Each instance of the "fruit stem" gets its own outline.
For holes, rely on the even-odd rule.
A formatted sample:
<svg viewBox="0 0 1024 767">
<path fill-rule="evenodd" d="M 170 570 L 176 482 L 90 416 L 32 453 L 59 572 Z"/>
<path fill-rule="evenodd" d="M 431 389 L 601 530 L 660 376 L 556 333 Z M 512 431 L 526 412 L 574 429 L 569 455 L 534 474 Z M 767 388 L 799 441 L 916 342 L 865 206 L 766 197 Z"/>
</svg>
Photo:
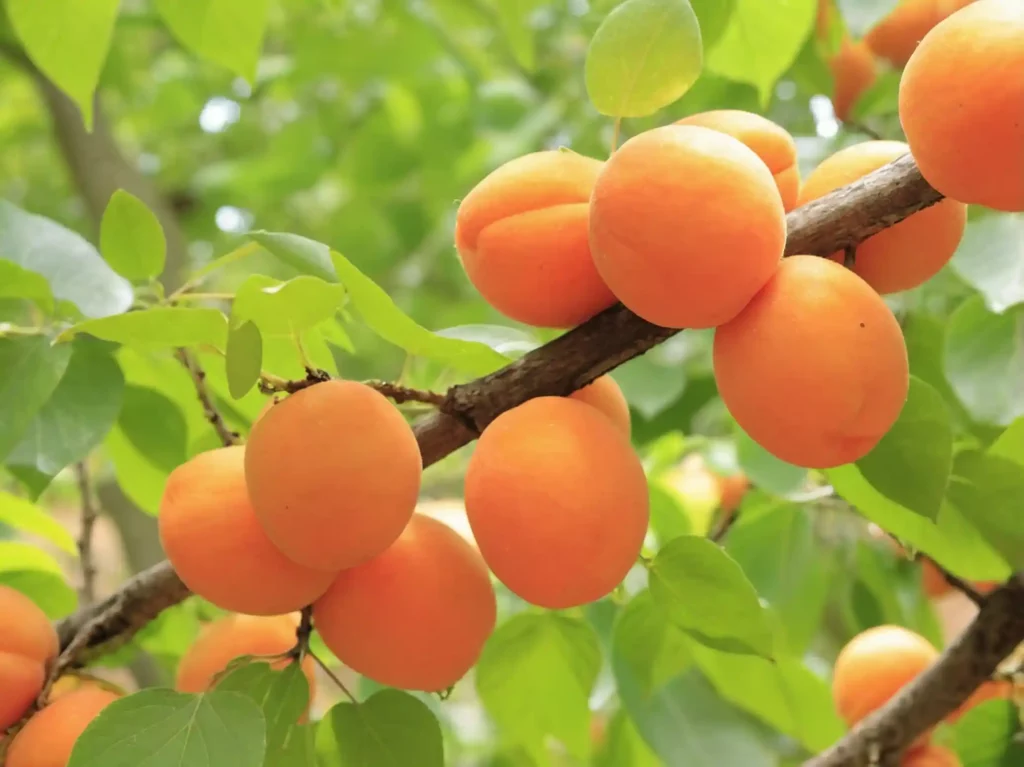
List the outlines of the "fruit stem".
<svg viewBox="0 0 1024 767">
<path fill-rule="evenodd" d="M 314 653 L 311 650 L 308 654 L 324 672 L 339 688 L 350 700 L 354 705 L 360 705 L 357 699 L 345 685 L 323 661 Z"/>
<path fill-rule="evenodd" d="M 398 404 L 409 402 L 418 402 L 441 407 L 445 400 L 445 394 L 411 388 L 385 381 L 370 380 L 362 382 Z"/>
</svg>

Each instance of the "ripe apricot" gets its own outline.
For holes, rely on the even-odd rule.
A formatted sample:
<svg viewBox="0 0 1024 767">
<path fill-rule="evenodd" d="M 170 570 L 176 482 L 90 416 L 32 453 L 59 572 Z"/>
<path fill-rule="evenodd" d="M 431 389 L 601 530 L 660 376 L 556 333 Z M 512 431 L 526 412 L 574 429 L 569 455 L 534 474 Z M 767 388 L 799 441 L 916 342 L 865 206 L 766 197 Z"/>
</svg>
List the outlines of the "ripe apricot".
<svg viewBox="0 0 1024 767">
<path fill-rule="evenodd" d="M 628 403 L 619 386 L 611 376 L 605 375 L 596 379 L 590 384 L 572 393 L 570 397 L 588 404 L 598 409 L 628 436 L 631 434 L 631 417 Z"/>
<path fill-rule="evenodd" d="M 850 119 L 853 109 L 862 95 L 873 85 L 879 74 L 874 56 L 863 41 L 854 41 L 848 38 L 843 38 L 838 51 L 828 59 L 828 65 L 834 81 L 832 100 L 834 113 L 838 119 L 845 122 Z"/>
<path fill-rule="evenodd" d="M 508 162 L 488 175 L 460 202 L 456 218 L 455 239 L 458 255 L 470 281 L 489 304 L 509 318 L 534 326 L 560 328 L 575 326 L 616 302 L 593 266 L 588 239 L 588 202 L 602 162 L 567 151 L 545 151 L 532 153 Z"/>
<path fill-rule="evenodd" d="M 590 243 L 597 270 L 620 302 L 648 322 L 671 328 L 711 328 L 733 318 L 771 276 L 782 257 L 786 234 L 785 212 L 772 173 L 754 151 L 733 136 L 701 126 L 669 125 L 641 133 L 625 142 L 606 163 L 595 185 L 590 208 Z"/>
<path fill-rule="evenodd" d="M 923 283 L 939 272 L 955 253 L 965 231 L 967 215 L 966 204 L 947 199 L 920 211 L 868 238 L 857 246 L 854 271 L 868 282 L 879 293 L 886 294 L 911 289 Z M 827 158 L 809 174 L 801 191 L 801 204 L 805 204 L 857 179 L 908 153 L 910 148 L 904 143 L 895 141 L 867 141 L 843 149 Z M 833 259 L 842 263 L 844 254 L 840 252 L 831 255 Z"/>
<path fill-rule="evenodd" d="M 416 513 L 401 536 L 387 550 L 370 561 L 340 573 L 328 591 L 314 606 L 314 623 L 324 641 L 336 656 L 352 669 L 380 683 L 402 689 L 435 692 L 446 690 L 464 676 L 474 665 L 496 622 L 496 599 L 485 564 L 474 547 L 441 521 Z"/>
<path fill-rule="evenodd" d="M 399 412 L 384 396 L 360 382 L 332 380 L 298 391 L 268 410 L 253 428 L 245 453 L 245 476 L 251 502 L 258 519 L 272 542 L 289 558 L 303 566 L 335 572 L 365 562 L 388 547 L 396 539 L 410 519 L 416 505 L 422 473 L 422 460 L 413 431 Z"/>
<path fill-rule="evenodd" d="M 716 475 L 720 493 L 720 508 L 727 513 L 731 513 L 739 506 L 750 485 L 749 479 L 742 471 L 737 473 L 723 476 Z"/>
<path fill-rule="evenodd" d="M 892 625 L 884 625 L 871 628 L 858 634 L 842 649 L 835 663 L 832 685 L 834 699 L 838 712 L 848 726 L 852 726 L 882 706 L 906 685 L 938 659 L 940 653 L 925 638 L 903 627 Z"/>
<path fill-rule="evenodd" d="M 249 500 L 245 476 L 245 447 L 230 446 L 201 453 L 175 469 L 168 478 L 161 501 L 158 520 L 160 537 L 165 553 L 184 583 L 196 594 L 225 610 L 256 615 L 277 615 L 297 610 L 311 603 L 325 591 L 333 578 L 333 573 L 305 567 L 289 559 L 276 548 L 258 521 Z"/>
<path fill-rule="evenodd" d="M 0 732 L 17 723 L 40 693 L 45 680 L 47 663 L 58 655 L 59 649 L 57 635 L 45 613 L 25 595 L 11 587 L 0 585 Z"/>
<path fill-rule="evenodd" d="M 282 669 L 292 662 L 288 657 L 271 661 L 265 657 L 282 655 L 295 647 L 297 641 L 296 630 L 298 623 L 293 615 L 253 616 L 235 614 L 222 617 L 203 626 L 199 635 L 179 661 L 176 678 L 176 689 L 181 692 L 197 693 L 208 690 L 233 660 L 245 656 L 259 656 L 253 662 L 267 662 L 276 670 Z M 316 689 L 313 660 L 307 656 L 301 666 L 310 686 L 310 700 Z"/>
<path fill-rule="evenodd" d="M 482 556 L 497 578 L 516 595 L 535 605 L 555 609 L 582 605 L 603 598 L 623 580 L 640 553 L 649 520 L 648 488 L 642 465 L 621 431 L 591 407 L 568 398 L 538 397 L 502 414 L 486 427 L 467 466 L 464 496 L 467 515 Z"/>
<path fill-rule="evenodd" d="M 902 0 L 891 12 L 868 31 L 864 38 L 866 45 L 879 57 L 885 59 L 897 67 L 904 67 L 919 43 L 932 28 L 949 15 L 973 1 L 974 0 Z"/>
<path fill-rule="evenodd" d="M 928 597 L 932 599 L 937 599 L 942 597 L 951 592 L 953 588 L 942 574 L 933 561 L 924 558 L 921 562 L 921 572 L 922 586 L 923 590 Z"/>
<path fill-rule="evenodd" d="M 117 700 L 120 696 L 110 691 L 91 687 L 84 687 L 54 700 L 31 718 L 12 740 L 7 753 L 6 767 L 66 767 L 76 742 L 88 726 L 108 705 Z"/>
<path fill-rule="evenodd" d="M 962 767 L 962 763 L 956 753 L 944 747 L 933 744 L 926 744 L 918 748 L 911 750 L 904 756 L 901 767 Z"/>
<path fill-rule="evenodd" d="M 707 127 L 737 138 L 756 153 L 768 167 L 773 175 L 787 212 L 796 206 L 800 182 L 796 145 L 794 139 L 783 127 L 760 115 L 742 110 L 713 110 L 692 115 L 677 121 L 676 125 L 693 125 Z"/>
<path fill-rule="evenodd" d="M 750 437 L 779 459 L 807 468 L 828 468 L 855 461 L 871 450 L 895 422 L 904 406 L 909 386 L 908 358 L 902 332 L 892 312 L 864 280 L 833 261 L 811 256 L 795 256 L 785 259 L 776 274 L 736 318 L 716 330 L 713 346 L 713 365 L 719 393 L 732 416 Z"/>
<path fill-rule="evenodd" d="M 971 696 L 955 711 L 946 718 L 947 723 L 952 724 L 956 722 L 975 707 L 992 700 L 1008 700 L 1012 698 L 1013 692 L 1013 684 L 1007 680 L 989 680 L 979 686 Z"/>
<path fill-rule="evenodd" d="M 1024 5 L 1018 0 L 978 0 L 946 18 L 926 35 L 906 65 L 899 87 L 899 116 L 911 150 L 925 179 L 937 190 L 951 199 L 1010 212 L 1024 212 L 1024 123 L 1021 106 L 1024 102 Z"/>
</svg>

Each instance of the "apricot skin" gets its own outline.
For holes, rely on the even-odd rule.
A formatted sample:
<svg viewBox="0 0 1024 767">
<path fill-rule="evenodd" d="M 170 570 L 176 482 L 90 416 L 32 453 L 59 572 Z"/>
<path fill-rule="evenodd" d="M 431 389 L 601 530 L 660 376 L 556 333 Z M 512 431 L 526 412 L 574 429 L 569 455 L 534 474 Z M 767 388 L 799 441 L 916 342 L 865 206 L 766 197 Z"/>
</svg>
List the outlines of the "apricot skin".
<svg viewBox="0 0 1024 767">
<path fill-rule="evenodd" d="M 910 58 L 919 43 L 931 29 L 949 15 L 972 2 L 974 0 L 903 0 L 891 12 L 868 31 L 864 38 L 866 45 L 879 57 L 885 59 L 897 67 L 903 67 Z"/>
<path fill-rule="evenodd" d="M 899 116 L 911 150 L 925 179 L 942 194 L 964 203 L 981 205 L 1007 212 L 1024 212 L 1024 121 L 1021 108 L 1024 103 L 1024 5 L 1017 0 L 979 0 L 943 20 L 926 35 L 906 65 L 899 87 Z"/>
<path fill-rule="evenodd" d="M 783 127 L 760 115 L 746 111 L 725 109 L 698 113 L 679 120 L 674 124 L 702 126 L 719 131 L 738 139 L 755 152 L 765 163 L 773 175 L 787 213 L 796 206 L 800 182 L 796 145 L 794 139 Z"/>
<path fill-rule="evenodd" d="M 606 596 L 621 582 L 639 556 L 649 520 L 648 488 L 643 468 L 625 436 L 608 420 L 583 403 L 560 397 L 538 397 L 502 414 L 484 429 L 466 471 L 464 496 L 467 515 L 478 547 L 492 572 L 509 589 L 527 602 L 543 607 L 559 609 L 587 604 Z"/>
<path fill-rule="evenodd" d="M 874 627 L 858 634 L 843 649 L 836 660 L 832 684 L 834 701 L 841 717 L 851 727 L 882 706 L 906 685 L 937 660 L 939 653 L 927 640 L 915 633 L 899 626 L 886 625 Z"/>
<path fill-rule="evenodd" d="M 455 238 L 457 251 L 468 278 L 489 304 L 509 318 L 537 327 L 566 328 L 577 325 L 616 302 L 594 268 L 588 238 L 588 202 L 602 162 L 570 152 L 545 151 L 529 154 L 506 163 L 483 179 L 462 201 L 457 212 Z"/>
<path fill-rule="evenodd" d="M 812 256 L 795 256 L 785 259 L 777 273 L 736 319 L 716 330 L 713 348 L 714 371 L 720 395 L 729 411 L 746 433 L 777 458 L 807 468 L 824 469 L 855 461 L 871 450 L 899 417 L 909 389 L 908 358 L 901 330 L 891 311 L 865 281 L 833 261 Z"/>
<path fill-rule="evenodd" d="M 62 696 L 34 715 L 12 740 L 7 754 L 6 767 L 66 767 L 76 742 L 92 721 L 111 703 L 120 697 L 114 693 L 96 688 L 84 688 Z"/>
<path fill-rule="evenodd" d="M 284 555 L 303 566 L 334 572 L 368 561 L 388 547 L 407 525 L 417 502 L 422 472 L 422 460 L 413 431 L 398 411 L 383 395 L 358 382 L 333 380 L 302 389 L 271 408 L 254 426 L 245 453 L 245 474 L 249 495 L 257 518 L 273 543 Z"/>
<path fill-rule="evenodd" d="M 732 319 L 772 275 L 783 253 L 786 235 L 785 211 L 772 174 L 755 152 L 734 137 L 702 126 L 670 125 L 643 132 L 624 143 L 608 161 L 597 180 L 590 206 L 590 243 L 597 270 L 621 303 L 650 323 L 673 328 L 710 328 Z"/>
<path fill-rule="evenodd" d="M 909 752 L 904 756 L 901 767 L 962 767 L 962 763 L 956 753 L 944 747 L 932 744 L 926 744 Z"/>
<path fill-rule="evenodd" d="M 868 282 L 878 293 L 889 294 L 917 287 L 938 273 L 953 256 L 963 236 L 967 218 L 967 206 L 954 200 L 947 199 L 914 214 L 857 245 L 854 271 Z M 805 204 L 854 181 L 908 153 L 910 148 L 904 143 L 895 141 L 868 141 L 845 148 L 830 156 L 808 175 L 801 193 L 800 204 Z M 844 254 L 839 252 L 832 255 L 832 259 L 842 263 Z"/>
<path fill-rule="evenodd" d="M 161 540 L 166 555 L 185 584 L 196 594 L 225 610 L 255 615 L 275 615 L 298 610 L 311 603 L 327 589 L 332 579 L 332 573 L 301 566 L 289 559 L 275 547 L 257 520 L 248 496 L 244 471 L 245 447 L 231 446 L 202 453 L 175 469 L 169 477 L 162 497 L 158 520 Z"/>
<path fill-rule="evenodd" d="M 297 622 L 291 615 L 266 616 L 226 615 L 204 626 L 196 640 L 182 657 L 177 670 L 175 689 L 181 692 L 196 693 L 208 690 L 233 660 L 245 656 L 272 656 L 285 654 L 295 646 Z M 307 656 L 301 666 L 310 686 L 310 700 L 316 689 L 313 660 Z M 284 669 L 291 661 L 287 657 L 273 662 L 255 657 L 254 662 L 269 662 L 273 669 Z"/>
<path fill-rule="evenodd" d="M 398 540 L 382 554 L 362 565 L 341 573 L 326 594 L 314 606 L 314 623 L 328 647 L 350 668 L 380 683 L 402 689 L 436 692 L 445 690 L 464 676 L 475 664 L 496 622 L 496 599 L 486 566 L 477 551 L 451 528 L 432 517 L 416 514 Z"/>
<path fill-rule="evenodd" d="M 45 613 L 24 594 L 8 586 L 0 585 L 0 692 L 0 733 L 17 723 L 41 692 L 45 679 L 47 662 L 57 656 L 59 649 L 57 635 Z"/>
<path fill-rule="evenodd" d="M 596 379 L 590 384 L 572 393 L 571 398 L 588 404 L 598 409 L 629 437 L 631 433 L 631 416 L 628 403 L 619 386 L 611 376 L 605 375 Z"/>
</svg>

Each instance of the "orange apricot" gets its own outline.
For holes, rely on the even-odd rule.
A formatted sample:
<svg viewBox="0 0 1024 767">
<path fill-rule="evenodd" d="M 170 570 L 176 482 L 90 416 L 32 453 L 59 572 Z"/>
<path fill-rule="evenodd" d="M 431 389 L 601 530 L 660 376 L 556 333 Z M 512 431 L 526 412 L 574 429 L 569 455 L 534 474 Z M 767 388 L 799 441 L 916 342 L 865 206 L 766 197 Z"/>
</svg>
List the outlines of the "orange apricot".
<svg viewBox="0 0 1024 767">
<path fill-rule="evenodd" d="M 713 346 L 713 366 L 720 396 L 740 427 L 766 450 L 782 460 L 807 468 L 828 468 L 852 462 L 869 452 L 892 426 L 902 410 L 909 387 L 908 358 L 900 326 L 886 304 L 864 280 L 833 261 L 812 256 L 795 256 L 785 259 L 774 277 L 734 320 L 716 329 Z"/>
<path fill-rule="evenodd" d="M 947 748 L 933 744 L 926 744 L 907 752 L 902 761 L 901 767 L 962 767 L 962 763 L 956 753 Z"/>
<path fill-rule="evenodd" d="M 953 588 L 942 574 L 934 562 L 928 559 L 922 559 L 921 564 L 921 578 L 923 591 L 930 599 L 938 599 L 951 592 Z"/>
<path fill-rule="evenodd" d="M 502 414 L 486 427 L 467 466 L 464 495 L 467 515 L 478 547 L 491 571 L 507 588 L 529 603 L 556 610 L 591 603 L 607 595 L 622 581 L 640 554 L 649 519 L 648 489 L 643 467 L 620 429 L 585 403 L 559 397 L 538 397 Z"/>
<path fill-rule="evenodd" d="M 450 527 L 431 517 L 416 513 L 401 536 L 387 550 L 370 561 L 340 573 L 328 592 L 314 604 L 314 624 L 328 647 L 350 668 L 380 683 L 401 689 L 440 692 L 457 683 L 475 664 L 496 623 L 496 599 L 487 568 L 477 551 Z"/>
<path fill-rule="evenodd" d="M 929 31 L 946 17 L 974 0 L 903 0 L 892 11 L 867 32 L 863 41 L 879 57 L 885 59 L 896 67 L 903 67 L 907 62 L 920 42 Z"/>
<path fill-rule="evenodd" d="M 111 691 L 90 687 L 85 687 L 61 696 L 33 716 L 12 740 L 7 753 L 6 767 L 66 767 L 76 742 L 89 725 L 107 706 L 121 697 Z"/>
<path fill-rule="evenodd" d="M 11 587 L 0 585 L 0 733 L 18 722 L 40 693 L 45 681 L 47 663 L 58 655 L 59 649 L 57 634 L 45 613 L 25 595 Z"/>
<path fill-rule="evenodd" d="M 468 278 L 489 304 L 506 316 L 532 326 L 562 328 L 575 326 L 616 302 L 593 266 L 588 239 L 588 202 L 602 162 L 572 152 L 552 150 L 532 153 L 508 162 L 489 174 L 462 200 L 456 216 L 455 245 Z"/>
<path fill-rule="evenodd" d="M 940 22 L 926 35 L 910 59 L 900 80 L 899 113 L 908 144 L 925 179 L 937 190 L 951 199 L 1010 212 L 1024 212 L 1024 33 L 1024 4 L 1017 0 L 978 0 Z"/>
<path fill-rule="evenodd" d="M 975 690 L 969 698 L 955 711 L 946 718 L 946 723 L 953 724 L 975 707 L 992 700 L 1011 700 L 1013 693 L 1013 684 L 1008 680 L 990 680 L 985 682 Z"/>
<path fill-rule="evenodd" d="M 860 633 L 847 643 L 836 660 L 832 683 L 833 696 L 838 712 L 847 725 L 852 726 L 881 707 L 940 657 L 937 649 L 923 637 L 903 627 L 892 625 L 875 626 Z"/>
<path fill-rule="evenodd" d="M 422 474 L 422 460 L 414 433 L 399 411 L 382 395 L 366 385 L 354 381 L 332 380 L 298 391 L 268 410 L 253 428 L 245 452 L 245 477 L 253 509 L 270 539 L 284 555 L 303 566 L 335 572 L 365 562 L 386 549 L 401 533 L 415 510 Z"/>
<path fill-rule="evenodd" d="M 230 446 L 201 453 L 172 471 L 165 486 L 158 517 L 160 537 L 165 553 L 182 581 L 196 594 L 225 610 L 256 615 L 276 615 L 298 610 L 310 604 L 326 590 L 333 578 L 333 573 L 305 567 L 289 559 L 276 548 L 257 519 L 250 502 L 245 479 L 245 447 Z"/>
<path fill-rule="evenodd" d="M 297 621 L 290 615 L 271 616 L 227 615 L 205 625 L 199 635 L 180 660 L 175 683 L 177 691 L 193 693 L 202 692 L 211 688 L 234 659 L 254 655 L 253 662 L 267 662 L 276 670 L 282 669 L 292 662 L 290 658 L 281 658 L 271 661 L 265 656 L 282 656 L 297 644 Z M 316 685 L 312 658 L 306 657 L 301 666 L 310 686 L 310 700 L 314 695 Z"/>
<path fill-rule="evenodd" d="M 785 211 L 772 174 L 755 152 L 735 137 L 700 125 L 669 125 L 644 132 L 625 142 L 606 163 L 595 185 L 590 208 L 590 243 L 597 270 L 621 303 L 648 322 L 671 328 L 710 328 L 732 319 L 771 276 L 782 257 L 786 235 Z"/>
<path fill-rule="evenodd" d="M 749 478 L 741 472 L 725 476 L 715 475 L 720 491 L 720 508 L 727 513 L 731 513 L 737 509 L 750 486 Z"/>
<path fill-rule="evenodd" d="M 877 65 L 873 54 L 863 41 L 855 41 L 844 37 L 838 51 L 828 59 L 828 64 L 834 83 L 832 99 L 834 112 L 837 118 L 844 122 L 850 119 L 853 109 L 859 99 L 876 81 L 878 74 Z"/>
<path fill-rule="evenodd" d="M 954 255 L 964 234 L 967 217 L 966 204 L 947 199 L 914 214 L 868 238 L 857 246 L 854 271 L 868 282 L 878 293 L 887 294 L 917 287 L 938 273 Z M 904 143 L 895 141 L 867 141 L 843 149 L 824 160 L 807 178 L 801 192 L 801 204 L 805 204 L 854 181 L 908 153 L 910 148 Z M 838 252 L 830 257 L 842 263 L 845 254 Z"/>
<path fill-rule="evenodd" d="M 760 115 L 746 111 L 725 109 L 698 113 L 679 120 L 674 124 L 703 126 L 733 136 L 753 150 L 764 162 L 772 173 L 783 201 L 784 209 L 788 212 L 796 206 L 800 182 L 796 145 L 794 139 L 783 127 Z"/>
<path fill-rule="evenodd" d="M 628 403 L 619 386 L 611 376 L 607 375 L 598 378 L 588 385 L 572 393 L 570 397 L 588 404 L 598 409 L 628 436 L 631 434 L 631 417 Z"/>
</svg>

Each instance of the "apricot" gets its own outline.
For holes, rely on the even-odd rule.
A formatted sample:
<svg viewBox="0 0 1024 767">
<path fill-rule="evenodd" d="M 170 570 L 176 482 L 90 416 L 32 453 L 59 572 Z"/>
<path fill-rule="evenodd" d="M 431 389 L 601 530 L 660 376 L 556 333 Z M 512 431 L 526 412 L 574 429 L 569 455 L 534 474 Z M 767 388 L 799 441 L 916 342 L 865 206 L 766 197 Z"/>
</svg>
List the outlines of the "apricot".
<svg viewBox="0 0 1024 767">
<path fill-rule="evenodd" d="M 772 275 L 782 257 L 786 235 L 785 209 L 771 172 L 757 154 L 737 138 L 717 130 L 695 125 L 669 125 L 644 132 L 625 142 L 606 163 L 595 185 L 590 208 L 590 242 L 595 264 L 606 284 L 625 306 L 650 323 L 673 328 L 712 328 L 734 317 Z"/>
<path fill-rule="evenodd" d="M 7 753 L 6 767 L 66 767 L 76 742 L 92 721 L 109 705 L 120 698 L 118 694 L 89 686 L 64 695 L 46 706 L 32 717 L 12 740 Z"/>
<path fill-rule="evenodd" d="M 990 680 L 985 682 L 955 711 L 947 717 L 946 722 L 950 724 L 955 723 L 972 709 L 986 702 L 993 700 L 1011 700 L 1013 695 L 1013 684 L 1007 680 Z"/>
<path fill-rule="evenodd" d="M 623 580 L 641 551 L 649 520 L 648 489 L 643 467 L 621 430 L 586 404 L 562 397 L 538 397 L 505 412 L 486 427 L 467 466 L 464 495 L 466 511 L 477 545 L 491 571 L 507 588 L 529 603 L 556 610 L 591 603 L 607 595 Z"/>
<path fill-rule="evenodd" d="M 978 0 L 940 22 L 926 35 L 907 63 L 899 87 L 899 116 L 911 150 L 924 178 L 939 192 L 952 199 L 1009 212 L 1024 212 L 1024 121 L 1021 108 L 1024 103 L 1024 5 L 1018 0 Z"/>
<path fill-rule="evenodd" d="M 903 0 L 891 12 L 868 31 L 864 38 L 864 42 L 877 56 L 886 60 L 896 67 L 904 67 L 919 43 L 932 28 L 949 15 L 972 2 L 974 0 Z"/>
<path fill-rule="evenodd" d="M 951 592 L 953 588 L 948 582 L 933 561 L 924 558 L 921 562 L 921 573 L 922 587 L 925 594 L 932 599 L 938 599 Z"/>
<path fill-rule="evenodd" d="M 628 403 L 619 386 L 611 376 L 606 375 L 598 378 L 588 385 L 571 393 L 571 398 L 588 404 L 598 409 L 629 437 L 631 433 L 631 417 Z"/>
<path fill-rule="evenodd" d="M 832 685 L 834 700 L 839 714 L 850 728 L 883 705 L 939 658 L 939 652 L 925 638 L 903 627 L 892 625 L 884 625 L 871 628 L 858 634 L 842 649 L 835 663 Z"/>
<path fill-rule="evenodd" d="M 276 615 L 298 610 L 310 604 L 326 590 L 333 578 L 333 573 L 305 567 L 289 559 L 276 548 L 258 521 L 249 500 L 245 475 L 245 447 L 230 446 L 202 453 L 173 470 L 168 478 L 161 501 L 158 519 L 160 537 L 165 553 L 182 581 L 196 594 L 225 610 L 256 615 Z"/>
<path fill-rule="evenodd" d="M 727 513 L 734 512 L 739 506 L 750 485 L 749 479 L 742 471 L 724 476 L 716 475 L 717 482 L 720 490 L 720 508 Z"/>
<path fill-rule="evenodd" d="M 911 750 L 904 756 L 901 767 L 962 767 L 962 763 L 956 753 L 947 748 L 932 744 L 926 744 L 918 748 Z"/>
<path fill-rule="evenodd" d="M 674 124 L 702 126 L 725 133 L 739 140 L 755 152 L 768 167 L 773 175 L 786 211 L 792 210 L 796 205 L 800 182 L 796 145 L 794 139 L 783 127 L 760 115 L 746 111 L 725 109 L 698 113 L 679 120 Z"/>
<path fill-rule="evenodd" d="M 541 151 L 509 161 L 488 175 L 463 199 L 457 211 L 455 231 L 456 248 L 469 280 L 491 306 L 511 319 L 536 327 L 565 328 L 575 326 L 613 304 L 615 299 L 594 268 L 588 240 L 588 202 L 602 162 L 567 151 Z"/>
<path fill-rule="evenodd" d="M 854 271 L 868 282 L 879 293 L 886 294 L 907 290 L 918 286 L 937 274 L 956 252 L 966 227 L 967 207 L 962 203 L 947 199 L 920 211 L 868 238 L 857 246 Z M 843 149 L 827 158 L 807 177 L 800 196 L 801 204 L 805 204 L 854 181 L 908 153 L 910 148 L 904 143 L 895 141 L 867 141 Z M 843 263 L 844 253 L 832 253 L 832 259 Z"/>
<path fill-rule="evenodd" d="M 475 664 L 496 623 L 496 598 L 486 566 L 477 551 L 454 530 L 432 517 L 416 513 L 401 536 L 385 552 L 366 563 L 342 572 L 325 595 L 314 604 L 314 623 L 325 643 L 345 665 L 377 682 L 401 689 L 434 692 L 446 690 L 464 676 Z"/>
<path fill-rule="evenodd" d="M 385 550 L 399 535 L 413 514 L 421 482 L 422 460 L 414 433 L 399 411 L 382 395 L 365 384 L 334 379 L 299 391 L 268 410 L 253 428 L 245 452 L 245 478 L 255 515 L 271 540 L 285 556 L 307 567 L 334 572 L 365 562 Z"/>
<path fill-rule="evenodd" d="M 24 594 L 8 586 L 0 585 L 0 733 L 17 723 L 40 694 L 45 681 L 48 663 L 58 655 L 59 649 L 57 634 L 45 613 Z"/>
<path fill-rule="evenodd" d="M 846 122 L 850 119 L 854 108 L 860 98 L 876 81 L 878 74 L 877 64 L 873 54 L 863 41 L 853 41 L 847 37 L 842 40 L 839 50 L 829 58 L 828 65 L 834 81 L 832 100 L 834 113 L 840 121 Z"/>
<path fill-rule="evenodd" d="M 909 389 L 908 358 L 900 326 L 886 304 L 864 280 L 833 261 L 812 256 L 795 256 L 785 259 L 773 278 L 734 320 L 716 329 L 713 345 L 713 366 L 720 396 L 740 427 L 766 450 L 782 460 L 806 468 L 828 468 L 855 461 L 871 450 L 894 424 L 901 411 Z"/>
<path fill-rule="evenodd" d="M 299 622 L 291 615 L 265 616 L 227 615 L 205 625 L 199 635 L 180 660 L 176 677 L 176 689 L 181 692 L 196 693 L 205 691 L 212 687 L 232 661 L 243 656 L 254 656 L 254 662 L 268 662 L 273 669 L 281 670 L 293 661 L 285 656 L 272 661 L 266 656 L 280 656 L 294 648 L 297 642 L 296 629 Z M 307 656 L 302 663 L 302 669 L 310 685 L 310 700 L 316 689 L 313 660 Z"/>
</svg>

